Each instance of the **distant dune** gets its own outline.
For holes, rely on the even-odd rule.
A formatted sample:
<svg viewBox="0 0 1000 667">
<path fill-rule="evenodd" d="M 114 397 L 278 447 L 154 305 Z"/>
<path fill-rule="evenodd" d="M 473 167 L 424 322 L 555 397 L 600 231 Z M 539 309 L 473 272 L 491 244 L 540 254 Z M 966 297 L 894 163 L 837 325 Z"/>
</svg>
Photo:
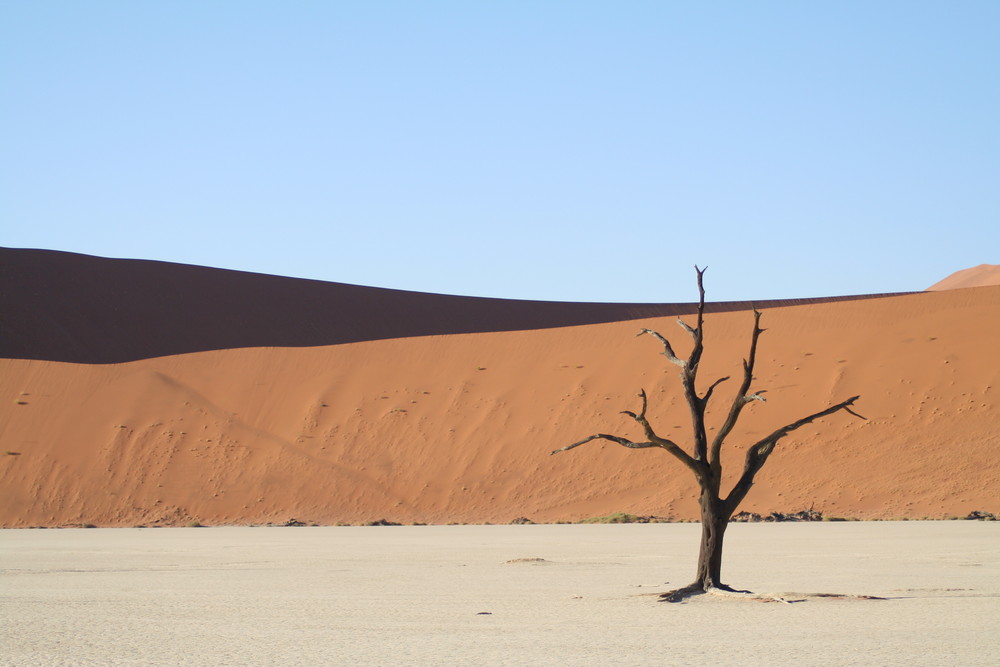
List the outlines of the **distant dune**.
<svg viewBox="0 0 1000 667">
<path fill-rule="evenodd" d="M 421 295 L 149 262 L 107 260 L 40 251 L 4 251 L 4 358 L 0 362 L 0 525 L 163 525 L 282 522 L 355 523 L 383 518 L 400 522 L 507 522 L 522 515 L 537 521 L 571 520 L 618 511 L 684 518 L 697 516 L 695 485 L 685 470 L 664 453 L 594 443 L 554 457 L 550 450 L 597 431 L 639 436 L 619 411 L 635 408 L 640 387 L 650 393 L 650 417 L 659 430 L 684 441 L 688 421 L 674 368 L 661 357 L 654 340 L 634 335 L 641 325 L 660 329 L 682 350 L 686 339 L 667 306 L 548 304 Z M 760 513 L 814 508 L 830 515 L 911 518 L 963 515 L 975 509 L 998 512 L 1000 381 L 995 342 L 1000 339 L 1000 286 L 785 306 L 765 302 L 757 388 L 768 390 L 769 403 L 750 405 L 725 460 L 732 478 L 743 460 L 741 446 L 783 424 L 857 393 L 866 422 L 838 413 L 784 439 L 743 506 Z M 752 321 L 750 313 L 733 308 L 707 316 L 703 379 L 738 373 Z M 709 418 L 718 424 L 735 383 L 722 384 Z M 122 347 L 132 362 L 98 364 Z M 639 320 L 573 324 L 572 317 Z M 52 328 L 47 340 L 31 339 L 40 322 Z M 12 273 L 18 290 L 34 288 L 33 299 L 9 289 Z"/>
<path fill-rule="evenodd" d="M 1000 285 L 1000 265 L 981 264 L 975 267 L 958 271 L 928 288 L 927 291 L 937 291 L 963 288 L 987 286 Z"/>
</svg>

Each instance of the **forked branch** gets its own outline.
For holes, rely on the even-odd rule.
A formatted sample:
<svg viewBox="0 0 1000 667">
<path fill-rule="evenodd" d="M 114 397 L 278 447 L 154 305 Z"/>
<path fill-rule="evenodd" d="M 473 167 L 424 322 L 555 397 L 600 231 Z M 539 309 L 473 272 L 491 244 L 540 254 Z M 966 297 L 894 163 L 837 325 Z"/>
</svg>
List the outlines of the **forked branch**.
<svg viewBox="0 0 1000 667">
<path fill-rule="evenodd" d="M 646 417 L 648 401 L 645 391 L 641 389 L 640 394 L 642 402 L 641 410 L 638 414 L 630 411 L 622 411 L 622 413 L 630 417 L 642 426 L 649 441 L 639 443 L 617 436 L 606 434 L 595 434 L 575 443 L 550 452 L 554 454 L 568 450 L 597 439 L 602 439 L 610 441 L 631 449 L 640 449 L 656 447 L 666 450 L 691 469 L 698 475 L 704 473 L 698 463 L 678 445 L 673 441 L 656 434 Z"/>
</svg>

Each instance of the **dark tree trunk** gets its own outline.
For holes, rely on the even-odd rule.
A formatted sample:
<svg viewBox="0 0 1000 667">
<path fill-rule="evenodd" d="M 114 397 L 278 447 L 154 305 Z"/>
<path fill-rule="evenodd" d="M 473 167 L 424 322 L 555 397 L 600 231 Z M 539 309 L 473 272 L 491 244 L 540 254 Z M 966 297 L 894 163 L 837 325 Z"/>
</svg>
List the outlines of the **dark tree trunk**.
<svg viewBox="0 0 1000 667">
<path fill-rule="evenodd" d="M 721 579 L 721 570 L 724 538 L 729 518 L 726 514 L 719 499 L 715 497 L 709 490 L 705 490 L 702 494 L 700 502 L 701 510 L 702 535 L 700 545 L 696 579 L 693 585 L 704 590 L 708 590 L 712 588 L 724 588 Z"/>
</svg>

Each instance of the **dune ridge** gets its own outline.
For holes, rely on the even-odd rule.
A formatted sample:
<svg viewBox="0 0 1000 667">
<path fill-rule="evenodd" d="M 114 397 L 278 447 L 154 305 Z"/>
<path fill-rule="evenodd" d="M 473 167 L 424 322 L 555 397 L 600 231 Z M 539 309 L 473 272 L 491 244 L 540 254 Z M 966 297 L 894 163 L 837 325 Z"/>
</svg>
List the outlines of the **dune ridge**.
<svg viewBox="0 0 1000 667">
<path fill-rule="evenodd" d="M 658 430 L 684 441 L 688 419 L 674 368 L 661 357 L 654 339 L 634 337 L 640 325 L 664 331 L 682 354 L 686 337 L 671 317 L 644 316 L 640 321 L 621 321 L 554 328 L 389 338 L 314 347 L 255 347 L 203 351 L 107 365 L 15 358 L 0 359 L 0 442 L 0 526 L 245 524 L 274 522 L 359 523 L 383 518 L 404 523 L 507 522 L 522 515 L 536 521 L 574 520 L 619 511 L 691 519 L 697 516 L 696 487 L 686 470 L 664 453 L 596 443 L 553 457 L 549 451 L 598 430 L 639 437 L 620 410 L 635 409 L 640 387 L 650 394 L 650 417 Z M 814 508 L 828 515 L 867 518 L 939 518 L 981 510 L 998 513 L 1000 367 L 995 362 L 995 344 L 1000 338 L 1000 286 L 765 308 L 756 388 L 769 390 L 768 404 L 750 406 L 725 455 L 730 484 L 742 462 L 742 446 L 784 424 L 856 393 L 865 422 L 843 414 L 827 418 L 784 439 L 741 508 L 760 513 Z M 703 379 L 738 373 L 753 320 L 748 311 L 708 314 Z M 718 425 L 735 382 L 721 385 L 708 419 Z"/>
<path fill-rule="evenodd" d="M 84 363 L 119 363 L 192 352 L 255 347 L 306 347 L 421 336 L 540 329 L 694 313 L 695 304 L 580 303 L 513 300 L 430 294 L 275 276 L 146 260 L 110 259 L 58 251 L 0 248 L 0 357 Z M 757 302 L 763 308 L 882 296 L 866 295 Z M 748 302 L 718 302 L 708 305 L 710 313 L 750 308 Z"/>
<path fill-rule="evenodd" d="M 958 271 L 929 287 L 925 291 L 936 291 L 974 287 L 1000 285 L 1000 265 L 981 264 L 977 266 Z"/>
</svg>

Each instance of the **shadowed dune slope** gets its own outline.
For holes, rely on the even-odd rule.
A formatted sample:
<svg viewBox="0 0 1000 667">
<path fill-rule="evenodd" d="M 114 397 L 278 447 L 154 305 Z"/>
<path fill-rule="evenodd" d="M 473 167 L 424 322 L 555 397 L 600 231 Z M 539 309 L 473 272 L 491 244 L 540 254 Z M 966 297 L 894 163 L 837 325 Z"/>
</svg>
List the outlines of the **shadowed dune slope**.
<svg viewBox="0 0 1000 667">
<path fill-rule="evenodd" d="M 630 450 L 597 441 L 553 457 L 549 451 L 597 431 L 642 437 L 620 410 L 635 409 L 640 386 L 650 395 L 649 416 L 658 431 L 686 444 L 688 419 L 675 368 L 664 359 L 654 338 L 634 336 L 640 325 L 668 334 L 680 354 L 686 353 L 687 337 L 671 317 L 644 317 L 638 322 L 616 322 L 534 330 L 396 338 L 313 347 L 246 348 L 198 352 L 106 365 L 27 359 L 0 359 L 0 525 L 148 525 L 283 522 L 291 518 L 322 523 L 361 522 L 382 518 L 402 522 L 506 522 L 522 515 L 538 521 L 571 520 L 618 511 L 684 518 L 697 516 L 696 485 L 682 466 L 660 450 Z M 995 355 L 1000 334 L 1000 286 L 979 288 L 765 309 L 755 389 L 768 389 L 768 403 L 749 405 L 726 450 L 727 486 L 735 480 L 747 444 L 787 423 L 857 393 L 864 422 L 842 412 L 796 431 L 781 442 L 742 508 L 762 513 L 815 507 L 828 515 L 913 518 L 963 515 L 974 509 L 999 512 L 997 488 L 1000 481 L 1000 366 Z M 738 375 L 753 320 L 748 311 L 708 314 L 702 389 L 719 376 Z M 708 420 L 719 425 L 737 383 L 721 384 Z M 257 279 L 240 274 L 232 278 L 240 285 Z"/>
<path fill-rule="evenodd" d="M 415 336 L 538 329 L 694 313 L 694 304 L 639 304 L 546 302 L 453 296 L 366 287 L 153 261 L 109 259 L 56 251 L 0 248 L 0 357 L 86 363 L 116 363 L 191 352 L 252 347 L 306 347 Z M 747 309 L 747 302 L 712 303 L 708 309 L 716 312 Z M 832 300 L 825 298 L 790 301 L 761 301 L 759 307 Z"/>
<path fill-rule="evenodd" d="M 1000 285 L 1000 265 L 981 264 L 975 267 L 958 271 L 928 288 L 927 291 L 937 291 L 973 287 Z"/>
</svg>

